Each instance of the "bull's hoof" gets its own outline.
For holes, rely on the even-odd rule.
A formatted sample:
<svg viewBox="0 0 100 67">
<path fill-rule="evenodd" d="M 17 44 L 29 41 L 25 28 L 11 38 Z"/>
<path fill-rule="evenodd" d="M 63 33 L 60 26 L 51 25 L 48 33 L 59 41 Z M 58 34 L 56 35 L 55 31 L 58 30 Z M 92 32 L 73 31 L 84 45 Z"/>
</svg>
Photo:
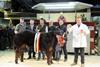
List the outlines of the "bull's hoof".
<svg viewBox="0 0 100 67">
<path fill-rule="evenodd" d="M 48 64 L 49 65 L 51 65 L 50 61 Z"/>
<path fill-rule="evenodd" d="M 44 60 L 45 60 L 45 57 L 41 58 Z"/>
<path fill-rule="evenodd" d="M 15 64 L 18 64 L 18 61 L 15 60 Z"/>
<path fill-rule="evenodd" d="M 23 60 L 20 61 L 23 62 Z"/>
<path fill-rule="evenodd" d="M 48 65 L 51 65 L 49 62 Z"/>
<path fill-rule="evenodd" d="M 53 64 L 53 62 L 50 63 Z"/>
</svg>

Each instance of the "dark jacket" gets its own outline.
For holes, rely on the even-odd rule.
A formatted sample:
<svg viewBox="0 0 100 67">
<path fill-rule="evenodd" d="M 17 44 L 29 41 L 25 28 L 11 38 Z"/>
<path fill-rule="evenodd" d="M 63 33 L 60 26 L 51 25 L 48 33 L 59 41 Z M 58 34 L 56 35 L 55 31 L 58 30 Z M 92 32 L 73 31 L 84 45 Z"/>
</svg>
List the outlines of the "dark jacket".
<svg viewBox="0 0 100 67">
<path fill-rule="evenodd" d="M 43 27 L 40 25 L 38 25 L 37 28 L 39 31 L 40 32 L 46 32 L 46 25 L 43 26 Z"/>
<path fill-rule="evenodd" d="M 29 25 L 25 28 L 29 31 L 36 32 L 36 26 L 33 26 L 32 30 L 30 25 Z"/>
<path fill-rule="evenodd" d="M 58 26 L 59 33 L 60 35 L 64 35 L 65 40 L 67 40 L 67 36 L 66 32 L 67 30 L 67 26 L 65 26 L 64 24 L 60 26 Z"/>
</svg>

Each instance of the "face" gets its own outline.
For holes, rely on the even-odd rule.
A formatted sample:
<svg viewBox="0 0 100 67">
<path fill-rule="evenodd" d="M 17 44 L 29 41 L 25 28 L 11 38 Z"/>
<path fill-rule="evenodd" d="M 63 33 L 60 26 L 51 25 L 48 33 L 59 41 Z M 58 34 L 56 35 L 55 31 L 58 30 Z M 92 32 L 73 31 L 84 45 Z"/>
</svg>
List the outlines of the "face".
<svg viewBox="0 0 100 67">
<path fill-rule="evenodd" d="M 82 19 L 80 18 L 76 18 L 76 22 L 79 26 L 82 22 Z"/>
<path fill-rule="evenodd" d="M 63 25 L 64 24 L 63 20 L 59 20 L 59 25 Z"/>
<path fill-rule="evenodd" d="M 44 25 L 44 20 L 40 20 L 40 25 Z"/>
<path fill-rule="evenodd" d="M 30 25 L 33 25 L 34 24 L 34 20 L 30 20 Z"/>
<path fill-rule="evenodd" d="M 24 19 L 20 18 L 20 23 L 24 23 Z"/>
</svg>

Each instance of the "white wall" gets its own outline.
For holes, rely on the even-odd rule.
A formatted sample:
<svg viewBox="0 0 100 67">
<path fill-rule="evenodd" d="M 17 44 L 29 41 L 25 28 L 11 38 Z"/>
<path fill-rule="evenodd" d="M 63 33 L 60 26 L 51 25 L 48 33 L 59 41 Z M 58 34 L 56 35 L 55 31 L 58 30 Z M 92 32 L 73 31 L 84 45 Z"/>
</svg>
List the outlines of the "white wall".
<svg viewBox="0 0 100 67">
<path fill-rule="evenodd" d="M 48 21 L 50 17 L 50 20 L 54 20 L 52 21 L 56 22 L 58 18 L 61 14 L 59 13 L 38 13 L 37 15 L 37 19 L 42 18 L 43 18 L 47 21 Z M 67 22 L 74 22 L 75 20 L 75 13 L 63 13 L 63 15 L 66 19 Z M 86 12 L 82 13 L 77 13 L 77 16 L 80 16 L 81 14 L 85 14 L 86 18 L 87 16 L 87 21 L 90 21 L 90 18 L 91 14 Z"/>
</svg>

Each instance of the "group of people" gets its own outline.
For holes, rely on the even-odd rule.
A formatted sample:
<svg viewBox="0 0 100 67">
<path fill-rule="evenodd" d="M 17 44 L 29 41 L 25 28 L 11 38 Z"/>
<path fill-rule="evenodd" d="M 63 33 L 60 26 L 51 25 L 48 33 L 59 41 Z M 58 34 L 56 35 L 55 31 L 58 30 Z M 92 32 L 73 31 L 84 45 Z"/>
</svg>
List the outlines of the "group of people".
<svg viewBox="0 0 100 67">
<path fill-rule="evenodd" d="M 47 33 L 48 32 L 52 32 L 56 31 L 56 28 L 59 32 L 60 33 L 56 34 L 64 37 L 64 42 L 62 47 L 62 45 L 58 43 L 56 46 L 55 51 L 53 55 L 53 59 L 57 60 L 58 61 L 59 61 L 63 50 L 64 56 L 64 61 L 67 61 L 67 54 L 68 56 L 66 47 L 67 37 L 67 33 L 71 33 L 72 31 L 73 35 L 73 45 L 72 45 L 74 48 L 75 55 L 73 64 L 71 64 L 72 66 L 77 64 L 78 56 L 80 50 L 81 60 L 81 67 L 84 67 L 84 49 L 87 45 L 86 37 L 88 33 L 89 35 L 89 30 L 87 26 L 86 25 L 82 23 L 82 21 L 81 17 L 77 17 L 76 20 L 76 24 L 71 27 L 69 31 L 67 31 L 67 27 L 64 23 L 64 20 L 63 19 L 59 19 L 58 23 L 60 24 L 57 26 L 53 25 L 53 21 L 51 21 L 50 20 L 49 25 L 44 24 L 46 23 L 45 19 L 42 18 L 38 21 L 40 21 L 40 24 L 36 26 L 34 23 L 35 23 L 35 20 L 34 19 L 30 19 L 29 23 L 31 24 L 27 25 L 24 20 L 24 18 L 20 18 L 20 23 L 16 25 L 15 32 L 15 34 L 17 34 L 26 30 L 34 32 L 43 32 Z M 32 51 L 33 53 L 33 58 L 35 58 L 36 58 L 35 54 L 36 54 L 32 48 L 29 48 L 28 51 L 28 55 L 29 55 L 28 59 L 31 59 L 32 58 L 31 56 Z M 38 61 L 41 57 L 41 53 L 44 60 L 45 58 L 45 51 L 42 51 L 38 53 Z"/>
<path fill-rule="evenodd" d="M 29 23 L 31 24 L 27 25 L 26 24 L 24 20 L 24 18 L 20 18 L 20 23 L 16 25 L 15 32 L 15 34 L 22 32 L 26 30 L 34 32 L 46 32 L 44 33 L 49 32 L 54 32 L 56 28 L 56 26 L 54 26 L 52 21 L 49 22 L 49 25 L 44 24 L 46 23 L 45 19 L 41 18 L 40 20 L 40 24 L 36 26 L 34 23 L 35 23 L 35 20 L 34 19 L 30 19 Z M 61 31 L 60 34 L 65 36 L 66 30 L 66 26 L 64 26 L 64 24 L 63 20 L 60 20 L 59 23 L 60 26 L 58 26 L 59 30 Z M 64 58 L 65 60 L 64 61 L 68 60 L 67 59 L 67 55 L 66 44 L 65 42 L 64 45 L 62 48 L 64 52 L 65 57 Z M 28 59 L 31 59 L 31 53 L 33 52 L 33 58 L 35 58 L 35 51 L 34 53 L 32 49 L 33 48 L 29 48 L 28 51 L 28 55 L 29 55 Z M 43 60 L 45 56 L 45 51 L 41 51 L 40 53 L 39 51 L 38 57 L 38 61 L 40 59 L 41 55 L 42 52 Z M 55 56 L 57 55 L 55 54 L 52 55 Z M 54 59 L 58 59 L 55 57 L 54 57 Z M 61 54 L 61 50 L 59 53 Z M 58 49 L 59 49 L 59 48 L 58 47 Z"/>
</svg>

